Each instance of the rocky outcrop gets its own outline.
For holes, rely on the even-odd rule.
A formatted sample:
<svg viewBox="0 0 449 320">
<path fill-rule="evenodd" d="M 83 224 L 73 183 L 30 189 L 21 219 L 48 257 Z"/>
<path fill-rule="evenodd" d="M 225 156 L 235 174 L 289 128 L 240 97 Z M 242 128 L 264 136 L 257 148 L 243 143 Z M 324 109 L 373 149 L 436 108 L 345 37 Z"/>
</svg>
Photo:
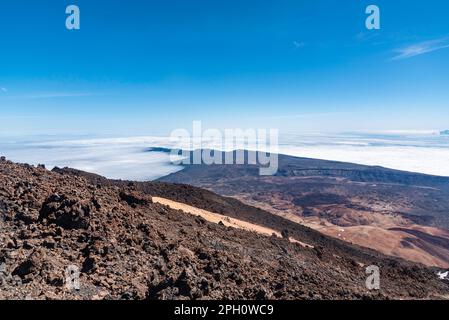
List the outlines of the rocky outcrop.
<svg viewBox="0 0 449 320">
<path fill-rule="evenodd" d="M 359 299 L 416 298 L 443 297 L 449 292 L 447 282 L 438 279 L 435 270 L 359 250 L 327 238 L 309 229 L 279 228 L 287 238 L 291 234 L 316 247 L 306 249 L 285 239 L 265 236 L 212 223 L 152 202 L 150 193 L 142 192 L 134 184 L 93 183 L 83 176 L 46 171 L 46 168 L 15 164 L 4 159 L 0 163 L 0 299 L 270 299 Z M 369 291 L 365 285 L 365 265 L 378 264 L 382 271 L 381 291 Z"/>
</svg>

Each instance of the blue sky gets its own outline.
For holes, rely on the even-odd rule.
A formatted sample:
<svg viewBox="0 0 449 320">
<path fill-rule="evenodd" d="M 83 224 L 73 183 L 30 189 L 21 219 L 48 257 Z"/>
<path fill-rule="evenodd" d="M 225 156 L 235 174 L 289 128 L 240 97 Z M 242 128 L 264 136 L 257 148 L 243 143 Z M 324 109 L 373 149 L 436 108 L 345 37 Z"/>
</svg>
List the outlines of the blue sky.
<svg viewBox="0 0 449 320">
<path fill-rule="evenodd" d="M 287 131 L 423 130 L 449 128 L 449 2 L 445 0 L 371 0 L 241 1 L 231 0 L 109 1 L 102 0 L 40 1 L 2 0 L 0 6 L 0 134 L 163 134 L 180 127 L 190 128 L 192 120 L 202 120 L 206 127 L 231 128 L 238 127 L 277 128 Z M 68 31 L 65 27 L 65 7 L 70 4 L 79 5 L 81 12 L 81 31 Z M 381 31 L 370 31 L 365 28 L 365 8 L 371 3 L 381 8 Z"/>
</svg>

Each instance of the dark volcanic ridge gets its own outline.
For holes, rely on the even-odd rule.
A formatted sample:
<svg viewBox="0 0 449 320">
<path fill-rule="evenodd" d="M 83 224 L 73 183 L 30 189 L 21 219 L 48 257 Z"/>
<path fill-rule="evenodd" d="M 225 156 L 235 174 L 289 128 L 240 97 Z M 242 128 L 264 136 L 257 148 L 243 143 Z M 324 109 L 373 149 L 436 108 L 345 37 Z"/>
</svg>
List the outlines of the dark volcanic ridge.
<svg viewBox="0 0 449 320">
<path fill-rule="evenodd" d="M 435 276 L 438 270 L 392 258 L 321 235 L 317 232 L 243 204 L 236 200 L 224 198 L 204 190 L 187 186 L 161 183 L 139 183 L 109 180 L 98 176 L 69 169 L 57 169 L 51 172 L 42 167 L 13 163 L 2 158 L 0 164 L 0 299 L 352 299 L 447 298 L 449 291 L 449 284 Z M 315 248 L 305 248 L 281 238 L 265 236 L 210 223 L 202 219 L 152 202 L 152 196 L 165 197 L 255 222 L 265 219 L 274 229 L 287 232 Z M 373 264 L 379 266 L 381 273 L 381 290 L 371 291 L 365 287 L 366 267 Z M 80 290 L 74 290 L 67 286 L 66 272 L 70 266 L 80 268 Z"/>
<path fill-rule="evenodd" d="M 339 178 L 345 178 L 357 182 L 371 182 L 428 187 L 442 187 L 449 188 L 449 177 L 431 175 L 386 168 L 379 166 L 371 166 L 345 162 L 307 158 L 278 154 L 279 164 L 279 169 L 274 176 L 293 176 L 300 177 L 319 176 Z M 209 155 L 215 159 L 220 159 L 223 164 L 226 159 L 233 159 L 233 161 L 242 171 L 246 171 L 246 175 L 258 174 L 258 152 L 243 150 L 237 150 L 230 152 L 208 149 L 200 149 L 192 151 L 186 151 L 173 149 L 162 147 L 151 147 L 146 151 L 169 153 L 175 151 L 180 155 L 187 154 L 186 158 L 190 158 L 192 164 L 182 165 L 186 168 L 198 168 L 206 166 L 213 167 L 223 167 L 219 164 L 212 165 L 203 163 L 199 164 L 194 163 L 194 159 L 201 159 L 202 154 Z M 255 159 L 257 163 L 251 163 L 250 159 Z M 170 180 L 169 176 L 160 180 Z M 176 172 L 171 175 L 177 175 Z"/>
</svg>

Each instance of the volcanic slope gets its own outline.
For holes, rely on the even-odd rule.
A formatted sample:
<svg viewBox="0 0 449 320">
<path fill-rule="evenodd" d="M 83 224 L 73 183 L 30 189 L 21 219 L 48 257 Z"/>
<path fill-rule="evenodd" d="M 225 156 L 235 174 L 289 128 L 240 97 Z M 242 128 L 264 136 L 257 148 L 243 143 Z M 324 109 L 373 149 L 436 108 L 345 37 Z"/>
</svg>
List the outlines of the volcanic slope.
<svg viewBox="0 0 449 320">
<path fill-rule="evenodd" d="M 0 262 L 3 282 L 0 298 L 69 299 L 343 299 L 407 299 L 446 298 L 449 293 L 448 282 L 438 278 L 437 273 L 442 270 L 393 258 L 325 236 L 311 229 L 259 209 L 248 206 L 234 199 L 224 198 L 205 190 L 188 186 L 163 183 L 144 183 L 109 180 L 98 176 L 69 169 L 57 169 L 53 172 L 40 168 L 0 161 L 0 209 L 1 221 Z M 264 235 L 211 222 L 199 217 L 152 202 L 152 195 L 223 215 L 223 223 L 228 216 L 255 224 L 271 228 L 300 242 L 292 242 L 285 238 Z M 377 265 L 381 270 L 381 291 L 369 291 L 365 285 L 365 268 L 370 265 Z M 77 267 L 81 270 L 80 291 L 68 290 L 65 276 L 68 266 Z"/>
</svg>

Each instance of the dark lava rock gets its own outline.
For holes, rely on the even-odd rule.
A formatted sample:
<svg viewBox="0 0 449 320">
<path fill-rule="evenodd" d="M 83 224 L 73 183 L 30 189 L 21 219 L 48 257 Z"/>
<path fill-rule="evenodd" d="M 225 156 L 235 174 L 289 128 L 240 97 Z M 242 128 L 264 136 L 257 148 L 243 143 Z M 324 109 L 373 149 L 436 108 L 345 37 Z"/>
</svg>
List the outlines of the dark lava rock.
<svg viewBox="0 0 449 320">
<path fill-rule="evenodd" d="M 60 196 L 56 194 L 53 194 L 44 202 L 39 214 L 39 221 L 49 224 L 54 224 L 65 229 L 87 229 L 92 211 L 92 206 L 88 203 L 83 203 L 78 199 L 70 199 L 64 196 Z"/>
<path fill-rule="evenodd" d="M 71 299 L 76 300 L 99 299 L 349 299 L 375 299 L 440 298 L 449 296 L 449 283 L 439 280 L 434 269 L 384 256 L 372 251 L 333 240 L 303 226 L 288 224 L 264 211 L 246 206 L 235 200 L 230 200 L 200 189 L 178 185 L 116 181 L 74 170 L 59 169 L 52 172 L 29 166 L 2 160 L 0 164 L 0 258 L 1 274 L 6 280 L 0 291 L 0 299 Z M 272 229 L 291 237 L 314 247 L 299 249 L 297 245 L 286 240 L 237 229 L 220 227 L 205 220 L 152 202 L 150 196 L 158 196 L 217 212 L 262 225 L 269 222 Z M 366 273 L 359 265 L 377 265 L 381 269 L 382 279 L 381 291 L 368 291 L 365 286 Z M 72 277 L 78 276 L 80 288 L 66 289 L 67 276 Z M 233 204 L 220 212 L 223 203 Z"/>
</svg>

